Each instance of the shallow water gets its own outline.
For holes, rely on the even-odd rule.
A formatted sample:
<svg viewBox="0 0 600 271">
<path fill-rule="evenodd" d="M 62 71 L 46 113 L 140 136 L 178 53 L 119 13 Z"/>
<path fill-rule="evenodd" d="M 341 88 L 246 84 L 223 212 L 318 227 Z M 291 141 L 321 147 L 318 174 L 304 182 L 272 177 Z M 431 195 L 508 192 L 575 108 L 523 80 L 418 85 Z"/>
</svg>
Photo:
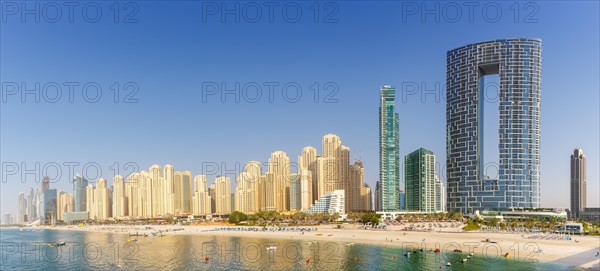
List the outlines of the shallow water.
<svg viewBox="0 0 600 271">
<path fill-rule="evenodd" d="M 120 234 L 54 230 L 22 231 L 11 229 L 1 229 L 0 234 L 2 245 L 2 270 L 191 270 L 484 270 L 488 271 L 501 270 L 574 270 L 574 268 L 562 265 L 493 257 L 475 256 L 464 264 L 459 261 L 467 255 L 452 252 L 446 253 L 423 252 L 413 253 L 408 257 L 404 256 L 406 251 L 398 247 L 380 246 L 364 244 L 349 244 L 342 242 L 313 242 L 278 239 L 222 236 L 217 233 L 213 236 L 177 235 L 153 238 L 137 237 L 137 242 L 128 242 L 129 236 Z M 67 245 L 60 247 L 50 247 L 46 244 L 65 241 Z M 267 250 L 268 246 L 275 246 L 277 249 Z M 449 261 L 453 264 L 449 267 L 445 264 Z"/>
</svg>

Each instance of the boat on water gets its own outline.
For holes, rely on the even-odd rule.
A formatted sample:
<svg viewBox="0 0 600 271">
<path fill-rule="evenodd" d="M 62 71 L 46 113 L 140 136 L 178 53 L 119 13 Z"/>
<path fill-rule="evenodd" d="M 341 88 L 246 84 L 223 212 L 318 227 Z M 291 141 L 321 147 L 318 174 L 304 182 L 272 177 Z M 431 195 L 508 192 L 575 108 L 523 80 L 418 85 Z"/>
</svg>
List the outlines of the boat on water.
<svg viewBox="0 0 600 271">
<path fill-rule="evenodd" d="M 348 243 L 344 245 L 349 246 L 356 244 L 354 243 Z"/>
<path fill-rule="evenodd" d="M 133 243 L 137 242 L 137 239 L 128 239 L 127 242 L 129 243 Z"/>
<path fill-rule="evenodd" d="M 447 262 L 446 266 L 451 266 L 451 262 Z"/>
<path fill-rule="evenodd" d="M 509 258 L 510 254 L 509 256 L 509 253 L 507 253 L 503 256 L 506 258 Z"/>
<path fill-rule="evenodd" d="M 411 252 L 408 252 L 404 254 L 405 257 L 409 257 L 411 254 Z"/>
<path fill-rule="evenodd" d="M 435 253 L 439 253 L 442 251 L 439 249 L 435 249 L 434 253 L 435 251 Z"/>
<path fill-rule="evenodd" d="M 66 242 L 62 241 L 63 242 L 49 243 L 48 246 L 51 247 L 56 247 L 65 246 L 66 244 Z"/>
<path fill-rule="evenodd" d="M 467 258 L 463 258 L 461 261 L 462 263 L 466 263 L 468 259 Z"/>
</svg>

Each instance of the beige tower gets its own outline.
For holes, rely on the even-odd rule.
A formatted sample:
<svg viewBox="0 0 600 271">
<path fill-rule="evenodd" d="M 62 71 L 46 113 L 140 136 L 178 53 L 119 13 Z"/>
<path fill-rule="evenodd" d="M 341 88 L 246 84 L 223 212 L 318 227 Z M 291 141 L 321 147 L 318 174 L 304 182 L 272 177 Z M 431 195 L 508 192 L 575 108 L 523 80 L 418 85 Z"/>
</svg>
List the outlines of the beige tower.
<svg viewBox="0 0 600 271">
<path fill-rule="evenodd" d="M 343 190 L 345 189 L 342 169 L 348 168 L 343 166 L 343 154 L 346 154 L 349 160 L 349 149 L 343 146 L 339 136 L 332 134 L 328 134 L 323 136 L 322 143 L 323 154 L 321 158 L 317 158 L 317 172 L 319 197 L 327 193 L 333 192 L 335 190 Z"/>
<path fill-rule="evenodd" d="M 216 184 L 216 191 L 215 208 L 217 214 L 230 214 L 232 209 L 231 202 L 231 181 L 229 177 L 220 176 L 217 177 L 215 182 Z"/>
<path fill-rule="evenodd" d="M 191 175 L 192 175 L 190 171 L 186 171 L 182 172 L 174 172 L 174 195 L 173 197 L 174 201 L 175 214 L 189 214 L 191 211 Z"/>
<path fill-rule="evenodd" d="M 311 146 L 307 146 L 302 149 L 302 152 L 298 162 L 299 163 L 300 171 L 305 170 L 309 171 L 310 178 L 312 182 L 312 190 L 311 194 L 313 198 L 312 197 L 311 203 L 318 199 L 319 194 L 318 190 L 317 167 L 317 158 L 318 156 L 316 148 Z"/>
<path fill-rule="evenodd" d="M 88 217 L 93 220 L 97 218 L 96 212 L 97 208 L 96 206 L 96 202 L 95 198 L 96 198 L 94 186 L 92 184 L 88 184 L 86 188 L 86 206 L 88 213 Z"/>
<path fill-rule="evenodd" d="M 57 197 L 57 219 L 60 220 L 64 220 L 64 213 L 67 212 L 72 212 L 73 210 L 73 198 L 72 194 L 67 192 L 61 191 L 59 191 Z"/>
<path fill-rule="evenodd" d="M 201 214 L 206 215 L 211 213 L 211 198 L 207 190 L 207 177 L 204 175 L 196 175 L 194 178 L 194 184 L 193 207 L 193 214 Z"/>
<path fill-rule="evenodd" d="M 357 161 L 350 167 L 349 180 L 346 192 L 346 196 L 347 202 L 346 208 L 347 212 L 350 211 L 365 211 L 363 201 L 363 194 L 367 192 L 364 190 L 364 169 L 363 165 L 361 161 Z"/>
<path fill-rule="evenodd" d="M 250 181 L 250 174 L 246 172 L 242 172 L 238 175 L 236 188 L 234 194 L 234 204 L 235 202 L 234 210 L 245 213 L 249 213 L 249 201 L 248 196 L 252 194 L 252 189 L 249 185 Z"/>
<path fill-rule="evenodd" d="M 290 193 L 289 189 L 290 183 L 290 160 L 286 153 L 282 151 L 276 151 L 271 154 L 271 158 L 269 160 L 269 167 L 268 172 L 273 173 L 274 182 L 275 186 L 275 209 L 278 211 L 289 211 L 289 203 Z"/>
<path fill-rule="evenodd" d="M 343 191 L 345 189 L 345 202 L 346 214 L 350 209 L 350 203 L 352 198 L 348 196 L 351 195 L 351 190 L 352 182 L 350 178 L 351 174 L 350 169 L 350 148 L 346 146 L 342 145 L 340 153 L 341 154 L 339 162 L 339 176 Z M 357 190 L 358 195 L 360 195 L 360 187 L 354 187 L 359 190 Z"/>
<path fill-rule="evenodd" d="M 277 199 L 276 194 L 276 185 L 275 176 L 273 172 L 268 172 L 263 176 L 261 177 L 261 181 L 264 186 L 264 195 L 261 199 L 263 202 L 262 206 L 263 206 L 262 210 L 267 211 L 277 211 L 276 202 Z"/>
<path fill-rule="evenodd" d="M 164 195 L 165 203 L 164 201 L 165 209 L 165 214 L 175 214 L 175 210 L 174 191 L 174 169 L 172 165 L 168 164 L 164 167 L 165 188 L 164 191 Z"/>
<path fill-rule="evenodd" d="M 113 182 L 112 213 L 112 217 L 117 218 L 126 217 L 126 205 L 125 188 L 124 179 L 121 175 L 117 175 L 113 177 Z"/>
<path fill-rule="evenodd" d="M 138 181 L 137 181 L 139 173 L 133 173 L 128 176 L 127 181 L 125 185 L 127 204 L 128 216 L 131 217 L 136 218 L 139 216 L 138 209 Z"/>
<path fill-rule="evenodd" d="M 96 183 L 96 187 L 94 190 L 96 205 L 95 204 L 96 210 L 96 219 L 100 220 L 104 220 L 110 218 L 109 201 L 109 194 L 106 181 L 102 178 L 99 178 Z"/>
<path fill-rule="evenodd" d="M 246 164 L 244 169 L 247 174 L 247 178 L 246 183 L 247 187 L 246 191 L 247 207 L 247 213 L 254 213 L 260 210 L 261 206 L 260 202 L 261 190 L 260 178 L 262 174 L 260 162 L 256 161 L 251 161 Z"/>
<path fill-rule="evenodd" d="M 300 178 L 300 199 L 301 211 L 308 211 L 314 201 L 313 200 L 312 191 L 313 193 L 313 186 L 312 188 L 313 183 L 311 173 L 311 171 L 306 169 L 301 169 L 299 174 Z"/>
<path fill-rule="evenodd" d="M 163 173 L 160 166 L 155 164 L 151 166 L 150 170 L 152 193 L 151 195 L 152 199 L 152 213 L 153 211 L 152 217 L 156 217 L 164 214 L 164 201 L 165 203 L 164 196 L 165 194 L 164 189 L 165 183 L 164 185 Z"/>
</svg>

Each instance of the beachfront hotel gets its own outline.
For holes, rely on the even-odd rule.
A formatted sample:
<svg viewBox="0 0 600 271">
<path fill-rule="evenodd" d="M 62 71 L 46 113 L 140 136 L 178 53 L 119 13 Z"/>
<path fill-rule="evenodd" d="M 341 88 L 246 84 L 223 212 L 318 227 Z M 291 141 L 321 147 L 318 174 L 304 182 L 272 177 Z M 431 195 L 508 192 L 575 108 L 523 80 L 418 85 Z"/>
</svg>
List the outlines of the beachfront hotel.
<svg viewBox="0 0 600 271">
<path fill-rule="evenodd" d="M 460 211 L 467 213 L 479 209 L 507 209 L 515 207 L 534 208 L 540 207 L 540 123 L 541 75 L 541 39 L 511 38 L 469 44 L 447 52 L 446 114 L 447 174 L 447 206 L 449 211 Z M 491 136 L 484 134 L 484 110 L 486 106 L 498 106 L 498 177 L 493 179 L 486 177 L 486 161 L 484 161 L 484 138 Z M 484 80 L 486 75 L 499 75 L 499 92 L 497 105 L 488 100 L 484 93 Z M 487 146 L 494 146 L 496 142 L 486 142 Z"/>
<path fill-rule="evenodd" d="M 378 201 L 378 211 L 391 212 L 400 210 L 399 202 L 400 180 L 399 140 L 399 117 L 395 110 L 395 88 L 391 86 L 383 86 L 380 90 L 379 127 L 379 172 L 380 188 L 377 199 Z"/>
</svg>

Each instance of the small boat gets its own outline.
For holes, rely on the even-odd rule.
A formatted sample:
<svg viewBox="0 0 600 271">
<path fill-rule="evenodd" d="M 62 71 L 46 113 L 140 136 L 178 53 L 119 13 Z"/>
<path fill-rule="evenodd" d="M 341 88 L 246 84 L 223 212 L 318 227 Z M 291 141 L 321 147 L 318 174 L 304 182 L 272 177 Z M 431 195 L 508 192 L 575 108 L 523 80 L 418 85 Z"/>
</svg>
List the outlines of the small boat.
<svg viewBox="0 0 600 271">
<path fill-rule="evenodd" d="M 467 255 L 467 259 L 470 259 L 472 257 L 469 255 Z"/>
<path fill-rule="evenodd" d="M 408 252 L 404 254 L 405 257 L 409 257 L 411 254 L 411 252 Z"/>
<path fill-rule="evenodd" d="M 65 246 L 66 244 L 66 242 L 62 241 L 64 242 L 50 243 L 47 245 L 50 247 L 56 247 Z"/>
<path fill-rule="evenodd" d="M 273 246 L 269 246 L 265 249 L 270 250 L 276 250 L 277 248 L 278 247 L 271 245 Z"/>
<path fill-rule="evenodd" d="M 451 262 L 447 262 L 446 266 L 451 266 Z"/>
<path fill-rule="evenodd" d="M 472 252 L 468 255 L 473 256 L 474 256 L 474 253 Z"/>
<path fill-rule="evenodd" d="M 129 243 L 133 243 L 137 242 L 137 239 L 128 239 L 127 242 Z"/>
<path fill-rule="evenodd" d="M 442 251 L 439 249 L 435 249 L 434 253 L 435 251 L 435 253 L 439 253 Z"/>
<path fill-rule="evenodd" d="M 349 246 L 356 244 L 354 243 L 348 243 L 344 245 Z"/>
<path fill-rule="evenodd" d="M 503 256 L 506 258 L 509 258 L 509 253 L 507 253 Z"/>
<path fill-rule="evenodd" d="M 467 262 L 468 259 L 464 258 L 460 261 L 463 263 Z"/>
<path fill-rule="evenodd" d="M 453 252 L 457 252 L 461 253 L 463 251 L 459 249 L 455 249 L 454 251 L 453 249 Z"/>
</svg>

